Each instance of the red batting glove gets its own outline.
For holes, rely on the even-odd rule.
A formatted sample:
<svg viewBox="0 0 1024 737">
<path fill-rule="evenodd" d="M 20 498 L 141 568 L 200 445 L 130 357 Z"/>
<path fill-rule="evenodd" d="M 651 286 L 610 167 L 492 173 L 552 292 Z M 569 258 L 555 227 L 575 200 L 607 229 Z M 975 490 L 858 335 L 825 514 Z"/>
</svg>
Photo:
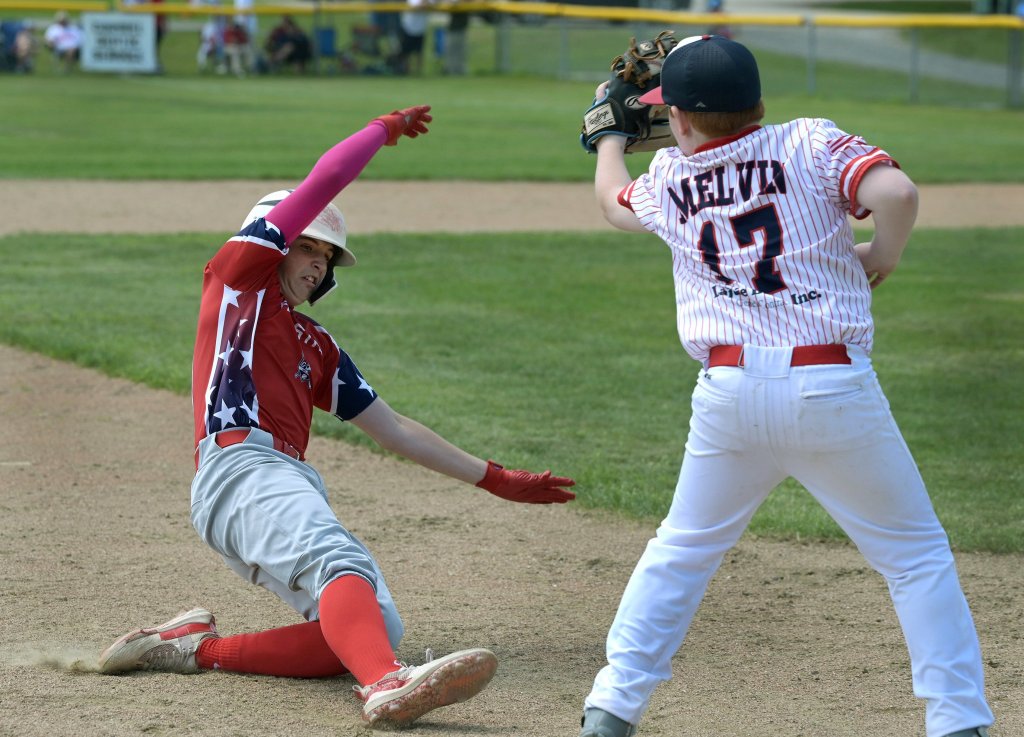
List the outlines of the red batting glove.
<svg viewBox="0 0 1024 737">
<path fill-rule="evenodd" d="M 537 504 L 563 503 L 575 499 L 575 493 L 559 487 L 570 487 L 576 485 L 573 479 L 553 476 L 549 470 L 539 475 L 522 470 L 508 470 L 489 459 L 485 477 L 476 486 L 508 501 Z"/>
<path fill-rule="evenodd" d="M 421 134 L 426 134 L 428 130 L 425 124 L 432 121 L 432 117 L 429 113 L 430 106 L 416 106 L 401 110 L 397 110 L 373 120 L 383 122 L 387 129 L 387 138 L 386 145 L 392 146 L 397 145 L 399 138 L 403 135 L 414 138 Z"/>
</svg>

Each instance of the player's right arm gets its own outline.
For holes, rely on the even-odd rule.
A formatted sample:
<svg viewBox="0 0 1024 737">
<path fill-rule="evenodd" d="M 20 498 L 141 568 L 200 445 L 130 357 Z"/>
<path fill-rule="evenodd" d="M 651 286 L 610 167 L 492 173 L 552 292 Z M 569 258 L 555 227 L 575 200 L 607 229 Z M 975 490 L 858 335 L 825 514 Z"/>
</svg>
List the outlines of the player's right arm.
<svg viewBox="0 0 1024 737">
<path fill-rule="evenodd" d="M 381 147 L 396 145 L 401 136 L 415 137 L 428 132 L 425 124 L 431 122 L 430 106 L 416 106 L 374 118 L 364 129 L 349 136 L 323 154 L 307 176 L 291 195 L 283 200 L 267 214 L 266 220 L 274 224 L 284 234 L 286 243 L 291 243 L 337 195 L 357 177 Z"/>
<path fill-rule="evenodd" d="M 210 262 L 210 267 L 221 280 L 241 289 L 252 288 L 274 271 L 290 245 L 330 202 L 359 175 L 376 153 L 385 145 L 395 145 L 401 136 L 416 137 L 427 132 L 426 124 L 432 121 L 428 106 L 417 106 L 374 118 L 362 129 L 342 140 L 323 154 L 296 189 L 272 208 L 260 222 L 251 223 L 239 234 L 229 240 Z"/>
<path fill-rule="evenodd" d="M 514 502 L 547 504 L 568 502 L 575 498 L 575 494 L 567 489 L 576 483 L 571 478 L 552 476 L 549 470 L 539 475 L 527 471 L 506 469 L 498 464 L 478 458 L 451 443 L 426 426 L 393 410 L 379 398 L 350 421 L 368 435 L 383 448 L 398 454 L 427 468 L 484 489 L 501 498 Z"/>
<path fill-rule="evenodd" d="M 633 182 L 625 163 L 625 152 L 626 138 L 615 135 L 606 135 L 598 139 L 595 144 L 597 151 L 597 160 L 595 172 L 595 196 L 605 218 L 614 227 L 628 231 L 644 232 L 645 229 L 631 209 L 623 205 L 619 199 L 620 193 Z"/>
<path fill-rule="evenodd" d="M 378 398 L 350 421 L 384 449 L 402 456 L 432 470 L 471 484 L 475 483 L 482 479 L 487 469 L 486 461 L 475 457 L 441 437 L 437 433 L 418 422 L 395 411 L 382 398 Z"/>
<path fill-rule="evenodd" d="M 875 232 L 871 242 L 856 244 L 855 250 L 873 289 L 883 282 L 896 268 L 910 236 L 917 215 L 918 205 L 918 190 L 906 174 L 896 167 L 884 165 L 874 165 L 865 173 L 856 191 L 857 204 L 872 211 Z"/>
</svg>

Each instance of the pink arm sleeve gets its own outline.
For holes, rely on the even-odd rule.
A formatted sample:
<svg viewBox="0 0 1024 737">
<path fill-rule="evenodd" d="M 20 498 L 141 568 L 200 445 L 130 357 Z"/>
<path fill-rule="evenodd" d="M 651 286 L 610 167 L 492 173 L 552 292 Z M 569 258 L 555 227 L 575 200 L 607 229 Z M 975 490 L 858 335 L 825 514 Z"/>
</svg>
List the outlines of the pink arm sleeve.
<svg viewBox="0 0 1024 737">
<path fill-rule="evenodd" d="M 322 155 L 307 176 L 291 195 L 272 208 L 265 218 L 277 227 L 285 237 L 285 242 L 290 244 L 343 189 L 353 182 L 388 138 L 385 124 L 374 120 L 360 131 L 351 135 L 334 146 Z"/>
</svg>

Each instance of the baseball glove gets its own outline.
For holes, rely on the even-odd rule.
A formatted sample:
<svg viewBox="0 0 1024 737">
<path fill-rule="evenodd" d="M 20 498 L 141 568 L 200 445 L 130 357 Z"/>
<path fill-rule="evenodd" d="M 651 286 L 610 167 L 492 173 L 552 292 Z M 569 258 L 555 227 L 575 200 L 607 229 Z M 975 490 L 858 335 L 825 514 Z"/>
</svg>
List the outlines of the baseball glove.
<svg viewBox="0 0 1024 737">
<path fill-rule="evenodd" d="M 659 85 L 661 68 L 665 58 L 678 42 L 672 30 L 661 31 L 655 38 L 638 43 L 632 37 L 626 52 L 613 59 L 610 68 L 612 73 L 602 98 L 596 99 L 584 115 L 580 138 L 583 149 L 594 154 L 596 140 L 605 135 L 619 135 L 627 138 L 626 153 L 655 150 L 675 143 L 668 124 L 667 107 L 661 106 L 653 107 L 638 102 L 640 96 Z"/>
</svg>

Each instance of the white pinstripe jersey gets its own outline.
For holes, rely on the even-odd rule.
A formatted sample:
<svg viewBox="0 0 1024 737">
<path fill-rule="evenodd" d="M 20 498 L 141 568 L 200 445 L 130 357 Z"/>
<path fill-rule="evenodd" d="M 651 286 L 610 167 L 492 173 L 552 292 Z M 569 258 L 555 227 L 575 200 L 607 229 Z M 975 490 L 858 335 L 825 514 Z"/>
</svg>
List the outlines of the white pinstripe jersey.
<svg viewBox="0 0 1024 737">
<path fill-rule="evenodd" d="M 677 305 L 677 328 L 684 348 L 692 358 L 704 362 L 712 345 L 749 345 L 788 346 L 838 343 L 859 345 L 870 352 L 872 343 L 871 291 L 865 274 L 853 250 L 854 239 L 847 215 L 862 219 L 871 213 L 857 204 L 857 188 L 865 172 L 874 164 L 897 165 L 886 152 L 838 129 L 830 120 L 804 118 L 779 125 L 755 126 L 734 137 L 714 140 L 687 157 L 676 146 L 658 151 L 647 173 L 635 180 L 619 196 L 620 203 L 631 208 L 645 228 L 661 237 L 671 249 Z"/>
</svg>

